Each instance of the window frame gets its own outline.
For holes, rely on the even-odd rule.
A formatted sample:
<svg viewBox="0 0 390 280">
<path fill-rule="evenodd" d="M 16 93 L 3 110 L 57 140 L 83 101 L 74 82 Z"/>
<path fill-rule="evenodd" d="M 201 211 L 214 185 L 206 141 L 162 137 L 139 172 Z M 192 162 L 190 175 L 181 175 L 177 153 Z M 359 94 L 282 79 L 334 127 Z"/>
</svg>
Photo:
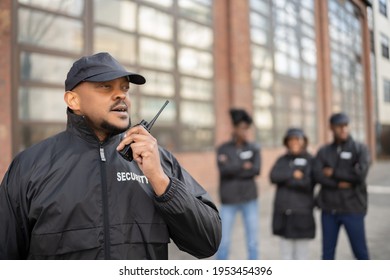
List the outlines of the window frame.
<svg viewBox="0 0 390 280">
<path fill-rule="evenodd" d="M 388 17 L 387 4 L 387 0 L 378 0 L 379 7 L 379 11 L 380 13 L 381 14 L 386 17 Z"/>
<path fill-rule="evenodd" d="M 390 49 L 389 42 L 390 40 L 388 36 L 382 33 L 381 34 L 381 39 L 380 37 L 381 47 L 381 51 L 382 57 L 387 58 L 385 59 L 390 59 L 389 47 Z"/>
<path fill-rule="evenodd" d="M 385 78 L 383 80 L 383 100 L 385 103 L 389 103 L 390 105 L 390 80 Z"/>
</svg>

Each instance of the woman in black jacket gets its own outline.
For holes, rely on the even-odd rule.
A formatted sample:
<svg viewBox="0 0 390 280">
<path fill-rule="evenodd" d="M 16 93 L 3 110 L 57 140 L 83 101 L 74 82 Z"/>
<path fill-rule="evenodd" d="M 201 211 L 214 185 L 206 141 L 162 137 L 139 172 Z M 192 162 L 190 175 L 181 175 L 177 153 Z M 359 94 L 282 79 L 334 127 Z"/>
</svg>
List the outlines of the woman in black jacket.
<svg viewBox="0 0 390 280">
<path fill-rule="evenodd" d="M 307 152 L 307 138 L 302 130 L 297 128 L 289 128 L 284 138 L 284 144 L 287 148 L 287 152 L 277 160 L 272 169 L 270 175 L 271 182 L 277 185 L 277 189 L 274 201 L 273 216 L 272 224 L 273 234 L 281 236 L 281 255 L 282 259 L 309 259 L 309 240 L 315 237 L 315 223 L 313 213 L 314 203 L 313 192 L 315 184 L 312 179 L 312 163 L 313 159 L 312 155 Z"/>
</svg>

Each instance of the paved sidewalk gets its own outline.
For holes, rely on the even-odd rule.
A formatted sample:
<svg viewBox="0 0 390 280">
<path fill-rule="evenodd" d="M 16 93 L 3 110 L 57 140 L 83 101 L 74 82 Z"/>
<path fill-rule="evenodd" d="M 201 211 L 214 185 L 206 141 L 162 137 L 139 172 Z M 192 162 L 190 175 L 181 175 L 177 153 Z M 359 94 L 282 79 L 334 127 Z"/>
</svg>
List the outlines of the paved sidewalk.
<svg viewBox="0 0 390 280">
<path fill-rule="evenodd" d="M 368 213 L 366 219 L 366 231 L 371 260 L 390 260 L 390 244 L 389 240 L 390 234 L 390 160 L 386 161 L 377 161 L 371 168 L 368 177 L 369 205 Z M 271 217 L 274 192 L 274 187 L 270 186 L 269 182 L 262 182 L 260 192 L 260 251 L 261 259 L 275 260 L 279 259 L 279 238 L 273 235 L 271 231 Z M 231 259 L 246 259 L 245 235 L 241 217 L 237 217 L 236 225 L 232 238 L 232 244 L 230 256 Z M 336 259 L 348 260 L 354 259 L 344 228 L 340 232 L 336 255 Z M 317 225 L 317 232 L 316 237 L 311 243 L 311 259 L 321 259 L 321 230 L 319 221 L 320 211 L 316 210 L 315 214 Z M 170 246 L 169 258 L 172 259 L 195 259 L 186 253 L 179 251 L 173 243 Z M 215 194 L 211 193 L 216 202 Z"/>
</svg>

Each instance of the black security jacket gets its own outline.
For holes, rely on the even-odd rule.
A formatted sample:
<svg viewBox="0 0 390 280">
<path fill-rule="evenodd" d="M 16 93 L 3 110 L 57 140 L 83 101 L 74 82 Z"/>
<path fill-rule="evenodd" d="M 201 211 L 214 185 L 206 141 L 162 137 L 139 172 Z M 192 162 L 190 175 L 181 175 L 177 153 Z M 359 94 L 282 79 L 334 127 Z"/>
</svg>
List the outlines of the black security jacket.
<svg viewBox="0 0 390 280">
<path fill-rule="evenodd" d="M 286 154 L 278 158 L 271 170 L 270 175 L 271 182 L 277 185 L 274 201 L 272 225 L 273 233 L 287 238 L 314 238 L 315 234 L 315 223 L 313 214 L 314 202 L 314 182 L 312 175 L 313 158 L 309 153 L 305 152 L 299 155 Z M 297 170 L 302 171 L 304 175 L 302 179 L 295 179 L 292 174 Z"/>
<path fill-rule="evenodd" d="M 241 148 L 237 148 L 233 140 L 221 145 L 217 150 L 217 160 L 220 176 L 220 185 L 219 190 L 221 202 L 224 204 L 233 204 L 246 202 L 257 198 L 257 186 L 255 181 L 255 177 L 260 174 L 261 163 L 260 148 L 258 144 L 246 142 Z M 252 169 L 244 169 L 243 166 L 246 161 L 252 162 Z M 222 157 L 226 158 L 228 160 L 221 160 Z"/>
<path fill-rule="evenodd" d="M 367 209 L 367 188 L 366 179 L 370 164 L 370 157 L 367 147 L 361 143 L 356 142 L 350 137 L 345 143 L 337 144 L 336 142 L 326 145 L 320 149 L 315 159 L 314 172 L 315 180 L 321 185 L 321 189 L 317 199 L 319 207 L 326 212 L 337 213 L 366 213 Z M 323 173 L 324 167 L 329 167 L 333 168 L 334 172 L 332 177 L 326 177 Z M 353 187 L 345 189 L 338 188 L 338 183 L 343 181 L 351 183 Z"/>
<path fill-rule="evenodd" d="M 134 161 L 130 163 L 120 157 L 116 149 L 122 135 L 111 136 L 104 144 L 99 142 L 83 117 L 68 112 L 68 121 L 67 130 L 25 150 L 14 159 L 3 179 L 0 189 L 0 259 L 168 259 L 168 244 L 171 238 L 180 249 L 200 258 L 208 257 L 214 254 L 218 247 L 221 236 L 221 225 L 219 216 L 215 206 L 204 189 L 182 168 L 172 154 L 160 148 L 160 155 L 163 168 L 170 179 L 170 185 L 166 193 L 159 197 L 155 196 L 148 181 Z"/>
</svg>

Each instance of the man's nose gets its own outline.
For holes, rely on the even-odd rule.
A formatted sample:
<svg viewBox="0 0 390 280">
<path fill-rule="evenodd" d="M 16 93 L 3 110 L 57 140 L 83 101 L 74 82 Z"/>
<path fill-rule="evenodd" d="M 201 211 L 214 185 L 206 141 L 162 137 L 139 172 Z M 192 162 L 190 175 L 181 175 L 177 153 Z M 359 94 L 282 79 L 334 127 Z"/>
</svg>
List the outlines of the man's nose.
<svg viewBox="0 0 390 280">
<path fill-rule="evenodd" d="M 126 97 L 127 92 L 122 91 L 124 90 L 119 89 L 115 89 L 114 92 L 113 96 L 115 100 L 116 99 L 125 99 Z"/>
</svg>

